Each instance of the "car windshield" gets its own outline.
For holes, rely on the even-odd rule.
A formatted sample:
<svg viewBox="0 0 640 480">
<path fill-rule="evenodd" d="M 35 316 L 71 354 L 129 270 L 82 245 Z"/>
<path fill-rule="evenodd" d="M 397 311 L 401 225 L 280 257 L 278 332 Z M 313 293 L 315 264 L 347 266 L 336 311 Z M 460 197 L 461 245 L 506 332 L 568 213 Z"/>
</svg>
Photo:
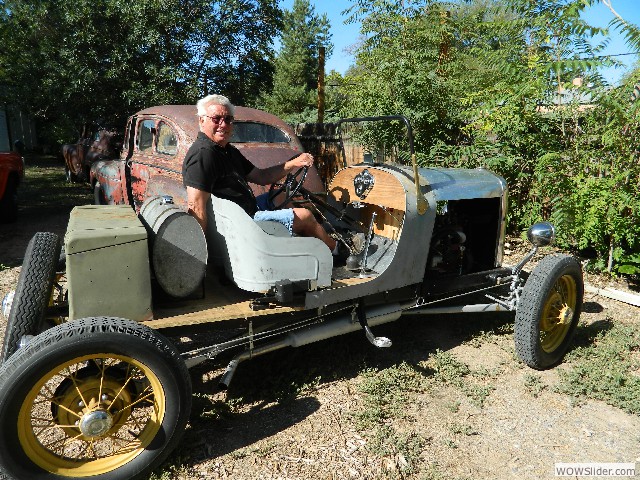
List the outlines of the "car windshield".
<svg viewBox="0 0 640 480">
<path fill-rule="evenodd" d="M 275 126 L 253 122 L 244 122 L 236 121 L 234 124 L 234 131 L 230 142 L 235 143 L 281 143 L 288 144 L 291 140 L 287 134 Z"/>
</svg>

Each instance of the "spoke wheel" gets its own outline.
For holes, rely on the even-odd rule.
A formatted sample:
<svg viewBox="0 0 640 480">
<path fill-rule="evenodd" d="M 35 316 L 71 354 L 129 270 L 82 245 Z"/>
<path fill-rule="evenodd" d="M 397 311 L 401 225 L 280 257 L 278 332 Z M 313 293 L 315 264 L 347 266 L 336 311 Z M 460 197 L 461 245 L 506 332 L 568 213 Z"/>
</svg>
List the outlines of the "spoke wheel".
<svg viewBox="0 0 640 480">
<path fill-rule="evenodd" d="M 579 320 L 583 298 L 584 286 L 580 264 L 572 257 L 564 255 L 552 255 L 544 258 L 535 268 L 526 282 L 517 310 L 514 328 L 516 351 L 521 359 L 532 368 L 539 369 L 548 368 L 560 362 L 567 350 Z"/>
<path fill-rule="evenodd" d="M 539 329 L 541 347 L 546 353 L 551 353 L 557 349 L 562 343 L 566 337 L 571 327 L 577 300 L 577 288 L 575 279 L 569 275 L 564 275 L 556 281 L 548 298 L 543 308 Z"/>
<path fill-rule="evenodd" d="M 63 476 L 94 476 L 109 472 L 129 462 L 147 448 L 160 430 L 166 409 L 165 400 L 166 396 L 159 379 L 147 366 L 129 357 L 117 355 L 98 355 L 94 354 L 77 358 L 59 365 L 47 372 L 31 390 L 23 402 L 18 418 L 18 436 L 23 449 L 29 458 L 46 471 L 54 471 Z M 89 362 L 98 365 L 94 374 L 81 375 Z M 112 368 L 122 369 L 123 376 L 113 376 Z M 137 382 L 146 386 L 139 391 L 135 387 Z"/>
<path fill-rule="evenodd" d="M 0 470 L 18 478 L 93 478 L 126 479 L 143 477 L 166 457 L 179 440 L 188 420 L 191 398 L 188 372 L 178 353 L 168 340 L 152 330 L 134 322 L 111 318 L 92 318 L 79 320 L 52 328 L 38 336 L 25 348 L 20 350 L 0 371 Z"/>
</svg>

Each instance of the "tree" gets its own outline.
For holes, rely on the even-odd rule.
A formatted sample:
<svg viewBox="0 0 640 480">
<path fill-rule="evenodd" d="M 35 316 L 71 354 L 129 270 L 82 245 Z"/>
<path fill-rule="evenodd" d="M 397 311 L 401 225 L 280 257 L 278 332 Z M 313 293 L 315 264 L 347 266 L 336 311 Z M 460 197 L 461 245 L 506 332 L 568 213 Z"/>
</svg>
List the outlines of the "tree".
<svg viewBox="0 0 640 480">
<path fill-rule="evenodd" d="M 317 94 L 318 51 L 320 46 L 324 46 L 327 59 L 332 52 L 331 36 L 329 32 L 330 24 L 326 15 L 318 16 L 308 0 L 295 0 L 291 11 L 285 11 L 283 19 L 283 29 L 281 39 L 281 48 L 276 57 L 272 90 L 262 95 L 259 103 L 262 108 L 291 122 L 308 121 L 315 121 L 316 116 Z"/>
<path fill-rule="evenodd" d="M 559 241 L 564 247 L 586 249 L 596 253 L 596 265 L 623 273 L 640 272 L 640 245 L 637 240 L 640 210 L 637 133 L 637 107 L 628 101 L 633 84 L 612 92 L 597 71 L 599 66 L 613 63 L 600 53 L 606 42 L 607 30 L 590 27 L 580 17 L 589 2 L 578 0 L 476 0 L 465 2 L 447 2 L 435 0 L 357 0 L 351 10 L 352 18 L 361 21 L 364 37 L 357 49 L 355 67 L 347 73 L 343 93 L 346 97 L 344 116 L 403 114 L 409 117 L 414 127 L 419 160 L 427 164 L 462 167 L 488 167 L 505 177 L 510 189 L 509 225 L 512 231 L 520 230 L 541 219 L 551 219 L 558 229 Z M 611 25 L 626 32 L 629 43 L 638 46 L 638 29 L 617 17 Z M 605 41 L 595 45 L 591 42 L 596 34 L 605 34 Z M 578 101 L 588 93 L 591 99 L 587 107 Z M 583 78 L 582 88 L 571 84 L 575 77 Z"/>
<path fill-rule="evenodd" d="M 191 62 L 188 68 L 190 77 L 193 81 L 191 88 L 195 87 L 199 94 L 220 93 L 225 94 L 237 105 L 247 105 L 255 103 L 258 93 L 272 87 L 274 50 L 272 41 L 279 33 L 282 27 L 282 12 L 277 5 L 277 0 L 209 0 L 209 12 L 199 20 L 196 34 L 190 43 Z"/>
<path fill-rule="evenodd" d="M 0 11 L 0 83 L 3 87 L 0 100 L 17 106 L 39 118 L 41 123 L 40 133 L 54 143 L 70 138 L 70 132 L 86 122 L 99 119 L 122 126 L 125 117 L 141 108 L 157 104 L 194 103 L 201 94 L 211 91 L 227 94 L 235 100 L 247 98 L 247 92 L 270 79 L 269 55 L 273 33 L 278 31 L 280 18 L 276 0 L 142 0 L 134 2 L 121 0 L 5 0 Z"/>
</svg>

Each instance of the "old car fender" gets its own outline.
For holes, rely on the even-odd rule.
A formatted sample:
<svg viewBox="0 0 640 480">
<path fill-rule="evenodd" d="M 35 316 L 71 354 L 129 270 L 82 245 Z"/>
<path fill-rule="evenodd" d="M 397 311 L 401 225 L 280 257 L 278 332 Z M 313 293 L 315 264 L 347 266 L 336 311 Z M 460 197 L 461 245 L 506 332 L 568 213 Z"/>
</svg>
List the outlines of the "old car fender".
<svg viewBox="0 0 640 480">
<path fill-rule="evenodd" d="M 0 198 L 3 198 L 10 177 L 14 176 L 18 183 L 21 181 L 24 175 L 24 163 L 22 158 L 17 152 L 0 153 Z"/>
<path fill-rule="evenodd" d="M 91 180 L 92 185 L 99 182 L 108 204 L 113 204 L 117 205 L 124 204 L 128 204 L 128 197 L 126 193 L 126 185 L 125 162 L 121 160 L 102 160 L 93 164 L 91 168 Z"/>
</svg>

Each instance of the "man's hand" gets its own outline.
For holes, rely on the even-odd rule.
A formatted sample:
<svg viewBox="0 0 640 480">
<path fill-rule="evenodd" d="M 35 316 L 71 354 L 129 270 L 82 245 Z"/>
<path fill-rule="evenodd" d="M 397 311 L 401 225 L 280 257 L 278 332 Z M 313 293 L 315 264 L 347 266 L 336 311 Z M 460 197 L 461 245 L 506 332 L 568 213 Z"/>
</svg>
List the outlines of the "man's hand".
<svg viewBox="0 0 640 480">
<path fill-rule="evenodd" d="M 309 167 L 313 165 L 314 160 L 312 155 L 308 153 L 303 153 L 280 165 L 274 165 L 265 169 L 254 168 L 246 177 L 246 180 L 261 185 L 268 185 L 278 181 L 279 180 L 289 173 L 294 172 L 298 169 L 305 166 Z"/>
<path fill-rule="evenodd" d="M 288 161 L 284 165 L 284 172 L 289 173 L 303 167 L 309 167 L 313 165 L 314 160 L 312 155 L 308 153 L 303 153 L 299 155 Z"/>
</svg>

